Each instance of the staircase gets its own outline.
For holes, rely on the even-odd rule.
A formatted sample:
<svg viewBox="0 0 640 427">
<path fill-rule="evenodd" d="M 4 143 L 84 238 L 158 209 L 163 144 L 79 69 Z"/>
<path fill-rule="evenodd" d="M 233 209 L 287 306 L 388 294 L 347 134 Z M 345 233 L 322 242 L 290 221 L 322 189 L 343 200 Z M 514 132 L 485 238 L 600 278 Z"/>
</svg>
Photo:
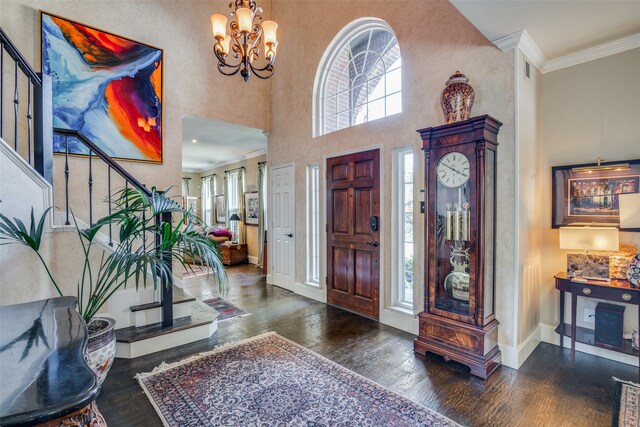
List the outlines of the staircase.
<svg viewBox="0 0 640 427">
<path fill-rule="evenodd" d="M 95 220 L 110 213 L 112 192 L 120 188 L 134 188 L 148 195 L 150 190 L 129 173 L 126 168 L 108 155 L 89 139 L 77 131 L 53 127 L 52 83 L 49 76 L 35 72 L 0 27 L 0 153 L 3 165 L 10 165 L 19 177 L 12 181 L 23 189 L 12 188 L 10 192 L 4 191 L 0 207 L 3 213 L 9 213 L 11 204 L 20 204 L 19 191 L 42 191 L 44 201 L 56 207 L 51 213 L 49 229 L 53 234 L 72 229 L 73 217 L 87 224 L 93 224 Z M 100 313 L 117 319 L 117 357 L 131 358 L 209 337 L 217 330 L 217 312 L 189 295 L 173 284 L 163 281 L 157 289 L 120 289 L 108 301 L 108 313 Z M 107 234 L 102 236 L 105 250 L 110 250 L 116 238 L 110 225 Z M 88 156 L 79 157 L 68 154 L 70 144 L 83 146 Z M 64 154 L 53 157 L 53 139 L 66 148 Z M 171 222 L 171 215 L 163 214 L 155 218 L 156 223 Z M 6 194 L 11 194 L 16 200 L 7 199 Z M 174 277 L 173 283 L 182 283 Z"/>
</svg>

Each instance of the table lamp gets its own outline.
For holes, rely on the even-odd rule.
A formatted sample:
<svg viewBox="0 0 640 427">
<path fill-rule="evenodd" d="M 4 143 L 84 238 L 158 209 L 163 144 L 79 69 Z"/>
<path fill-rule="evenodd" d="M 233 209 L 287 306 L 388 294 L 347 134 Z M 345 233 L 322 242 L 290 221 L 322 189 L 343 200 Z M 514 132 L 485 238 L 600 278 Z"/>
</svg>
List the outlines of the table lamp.
<svg viewBox="0 0 640 427">
<path fill-rule="evenodd" d="M 560 241 L 559 245 L 560 249 L 573 250 L 584 250 L 586 253 L 567 253 L 567 276 L 576 279 L 584 279 L 609 281 L 609 256 L 590 254 L 589 251 L 619 251 L 619 236 L 618 229 L 611 227 L 560 227 Z"/>
<path fill-rule="evenodd" d="M 232 234 L 233 234 L 233 240 L 232 238 L 233 243 L 238 243 L 238 239 L 237 239 L 239 232 L 238 234 L 237 226 L 237 222 L 241 220 L 237 213 L 233 213 L 230 217 L 229 220 L 230 222 L 234 222 Z"/>
</svg>

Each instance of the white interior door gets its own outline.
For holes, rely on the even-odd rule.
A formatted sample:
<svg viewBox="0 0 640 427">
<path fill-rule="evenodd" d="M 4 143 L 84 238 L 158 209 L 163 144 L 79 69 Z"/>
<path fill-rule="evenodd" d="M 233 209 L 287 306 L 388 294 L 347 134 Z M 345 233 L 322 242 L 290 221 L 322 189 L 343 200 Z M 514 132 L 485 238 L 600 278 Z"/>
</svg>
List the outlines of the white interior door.
<svg viewBox="0 0 640 427">
<path fill-rule="evenodd" d="M 272 167 L 270 176 L 272 200 L 270 206 L 270 216 L 272 224 L 269 239 L 272 243 L 270 257 L 272 261 L 271 272 L 273 284 L 293 291 L 295 276 L 295 219 L 294 208 L 295 180 L 294 165 L 288 165 Z"/>
</svg>

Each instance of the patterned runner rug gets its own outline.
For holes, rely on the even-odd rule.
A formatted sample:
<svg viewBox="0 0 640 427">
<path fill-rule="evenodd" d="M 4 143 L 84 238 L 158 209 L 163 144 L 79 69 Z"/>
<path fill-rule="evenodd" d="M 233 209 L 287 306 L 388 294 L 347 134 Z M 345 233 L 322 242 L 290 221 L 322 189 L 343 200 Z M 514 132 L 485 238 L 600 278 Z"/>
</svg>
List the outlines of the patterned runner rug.
<svg viewBox="0 0 640 427">
<path fill-rule="evenodd" d="M 640 410 L 640 388 L 636 384 L 619 381 L 616 384 L 616 392 L 613 422 L 613 426 L 624 427 L 638 427 L 640 424 L 640 418 L 639 414 Z"/>
<path fill-rule="evenodd" d="M 211 273 L 211 269 L 202 266 L 197 264 L 190 264 L 183 272 L 183 278 L 188 278 L 193 277 L 210 274 Z"/>
<path fill-rule="evenodd" d="M 274 333 L 270 332 L 171 364 L 162 364 L 150 373 L 138 374 L 137 379 L 158 413 L 165 426 L 327 426 L 459 426 L 455 422 L 433 411 L 419 405 L 309 350 Z"/>
<path fill-rule="evenodd" d="M 246 316 L 251 314 L 233 304 L 230 303 L 219 297 L 205 300 L 202 301 L 205 303 L 220 313 L 221 314 L 217 317 L 218 322 L 231 319 L 237 317 Z"/>
</svg>

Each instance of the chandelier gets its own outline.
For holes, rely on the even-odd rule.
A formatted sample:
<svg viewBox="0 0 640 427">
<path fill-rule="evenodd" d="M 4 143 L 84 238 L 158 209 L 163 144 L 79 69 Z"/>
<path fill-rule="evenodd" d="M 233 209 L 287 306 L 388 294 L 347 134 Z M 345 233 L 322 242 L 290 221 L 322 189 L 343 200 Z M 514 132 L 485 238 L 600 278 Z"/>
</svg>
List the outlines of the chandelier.
<svg viewBox="0 0 640 427">
<path fill-rule="evenodd" d="M 213 50 L 218 61 L 218 69 L 222 74 L 230 76 L 239 73 L 247 81 L 252 73 L 262 79 L 269 79 L 274 73 L 273 63 L 275 62 L 277 45 L 276 32 L 278 25 L 275 21 L 264 21 L 260 26 L 262 8 L 257 6 L 254 0 L 235 0 L 228 5 L 235 9 L 230 15 L 235 16 L 237 20 L 232 20 L 229 25 L 229 33 L 227 33 L 228 18 L 221 14 L 211 14 L 211 19 L 213 35 L 216 40 Z M 264 41 L 264 58 L 260 60 L 260 42 Z"/>
</svg>

